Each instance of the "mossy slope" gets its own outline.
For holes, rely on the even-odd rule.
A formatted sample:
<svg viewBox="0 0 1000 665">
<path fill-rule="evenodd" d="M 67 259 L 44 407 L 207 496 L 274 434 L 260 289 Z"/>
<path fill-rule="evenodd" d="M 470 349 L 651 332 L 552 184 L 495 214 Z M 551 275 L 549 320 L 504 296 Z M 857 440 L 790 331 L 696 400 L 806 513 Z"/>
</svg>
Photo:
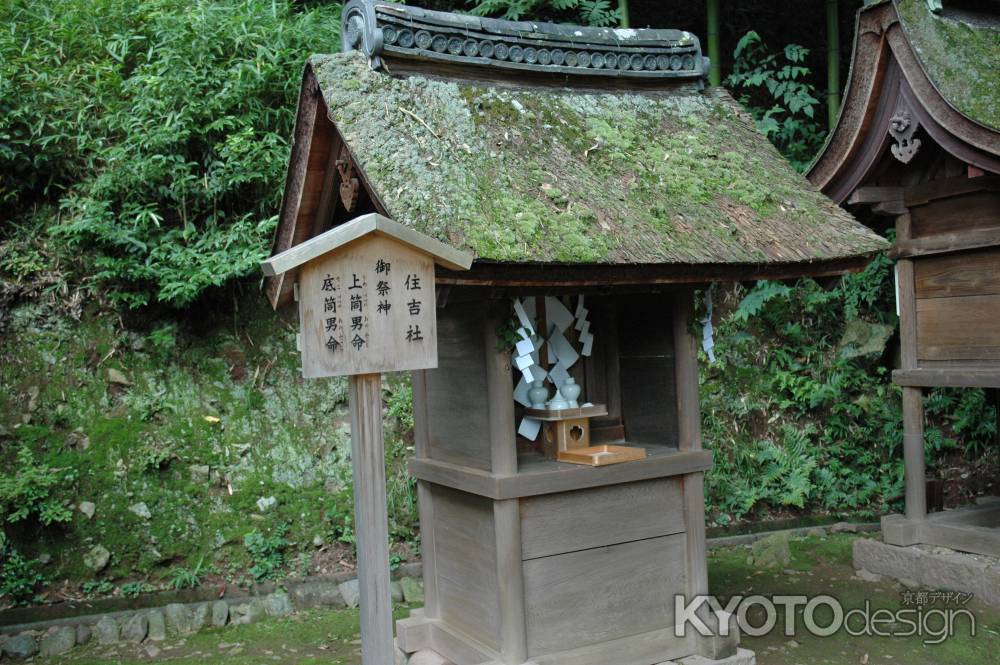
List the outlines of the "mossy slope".
<svg viewBox="0 0 1000 665">
<path fill-rule="evenodd" d="M 353 536 L 349 429 L 345 380 L 303 381 L 291 323 L 276 316 L 256 292 L 238 300 L 238 311 L 192 314 L 187 324 L 156 320 L 149 329 L 134 321 L 131 329 L 122 328 L 119 319 L 94 311 L 74 321 L 35 302 L 7 312 L 9 327 L 0 336 L 0 459 L 5 474 L 20 472 L 14 461 L 19 449 L 30 448 L 35 462 L 58 470 L 65 481 L 54 489 L 55 499 L 72 509 L 71 521 L 43 527 L 33 515 L 7 526 L 14 546 L 29 559 L 48 553 L 52 560 L 40 569 L 49 581 L 72 580 L 63 592 L 86 580 L 169 582 L 178 566 L 198 571 L 203 578 L 241 582 L 252 561 L 243 539 L 250 531 L 285 534 L 284 571 L 308 572 L 311 557 L 323 556 L 313 539 L 349 557 Z M 390 416 L 387 443 L 393 529 L 398 541 L 411 536 L 415 516 L 411 484 L 403 469 L 408 423 L 398 423 L 411 396 L 404 376 L 388 378 Z M 96 575 L 83 563 L 86 551 L 98 544 L 110 550 L 110 564 Z M 81 501 L 96 504 L 92 519 L 79 510 Z M 131 508 L 144 503 L 150 516 Z"/>
</svg>

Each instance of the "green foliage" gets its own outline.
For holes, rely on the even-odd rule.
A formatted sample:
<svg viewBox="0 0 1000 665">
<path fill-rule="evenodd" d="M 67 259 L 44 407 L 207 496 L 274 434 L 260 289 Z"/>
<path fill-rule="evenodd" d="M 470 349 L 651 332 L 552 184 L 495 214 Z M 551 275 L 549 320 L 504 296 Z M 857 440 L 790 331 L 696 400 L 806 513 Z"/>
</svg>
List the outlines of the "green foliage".
<svg viewBox="0 0 1000 665">
<path fill-rule="evenodd" d="M 512 312 L 510 318 L 506 319 L 497 325 L 496 330 L 496 335 L 497 339 L 496 346 L 496 351 L 513 351 L 517 343 L 522 339 L 516 330 L 521 326 L 518 320 Z"/>
<path fill-rule="evenodd" d="M 100 581 L 89 581 L 85 582 L 81 585 L 81 589 L 86 596 L 101 596 L 110 594 L 114 589 L 114 585 L 105 579 Z"/>
<path fill-rule="evenodd" d="M 251 558 L 253 564 L 249 571 L 257 582 L 276 579 L 281 576 L 284 563 L 284 550 L 290 544 L 285 538 L 287 526 L 277 527 L 271 534 L 266 535 L 255 529 L 244 536 L 244 544 Z"/>
<path fill-rule="evenodd" d="M 967 457 L 975 459 L 987 455 L 991 441 L 995 441 L 997 421 L 987 416 L 993 409 L 993 405 L 988 403 L 986 393 L 981 390 L 949 389 L 939 389 L 930 393 L 925 400 L 925 410 L 926 416 L 944 424 L 944 431 L 934 430 L 937 437 L 932 441 L 935 451 L 955 449 L 959 440 L 964 441 L 964 453 Z"/>
<path fill-rule="evenodd" d="M 703 367 L 702 401 L 706 444 L 715 451 L 715 466 L 707 476 L 710 517 L 717 525 L 791 510 L 876 515 L 895 508 L 903 486 L 901 439 L 901 402 L 899 389 L 891 384 L 885 354 L 851 358 L 838 345 L 848 320 L 895 324 L 891 262 L 880 255 L 860 273 L 844 276 L 836 286 L 826 289 L 808 278 L 791 285 L 762 281 L 746 292 L 712 292 L 723 315 L 716 321 L 716 363 Z M 930 466 L 961 445 L 969 456 L 982 455 L 997 425 L 981 390 L 935 390 L 927 398 L 926 447 Z"/>
<path fill-rule="evenodd" d="M 787 297 L 792 289 L 783 283 L 766 281 L 760 283 L 743 298 L 732 315 L 731 322 L 746 322 L 752 317 L 758 315 L 767 303 L 776 297 Z"/>
<path fill-rule="evenodd" d="M 0 525 L 6 525 L 33 517 L 44 525 L 70 521 L 73 512 L 65 500 L 60 497 L 60 493 L 74 478 L 74 473 L 70 469 L 54 468 L 44 461 L 38 461 L 28 444 L 24 443 L 18 448 L 12 465 L 8 467 L 0 477 Z"/>
<path fill-rule="evenodd" d="M 180 306 L 191 302 L 206 289 L 257 269 L 274 226 L 303 60 L 309 53 L 336 48 L 340 7 L 337 3 L 302 11 L 291 0 L 180 1 L 66 0 L 50 3 L 13 0 L 0 8 L 0 82 L 0 204 L 9 215 L 27 211 L 39 198 L 58 201 L 61 213 L 49 231 L 87 258 L 78 266 L 95 287 L 106 287 L 113 299 L 135 307 L 158 300 Z M 5 257 L 4 264 L 21 273 L 36 266 L 30 256 Z"/>
<path fill-rule="evenodd" d="M 416 501 L 416 481 L 408 474 L 407 465 L 412 449 L 413 426 L 412 385 L 407 378 L 390 380 L 390 388 L 386 408 L 389 425 L 387 435 L 386 455 L 387 503 L 390 516 L 389 520 L 390 534 L 395 541 L 406 542 L 415 540 L 418 517 Z"/>
<path fill-rule="evenodd" d="M 21 243 L 10 242 L 0 245 L 0 272 L 8 274 L 16 280 L 21 280 L 33 274 L 43 271 L 46 267 L 46 260 L 43 254 L 34 247 Z"/>
<path fill-rule="evenodd" d="M 494 16 L 511 20 L 551 20 L 577 23 L 585 25 L 605 27 L 620 25 L 622 16 L 617 4 L 613 7 L 610 0 L 481 0 L 472 8 L 472 13 L 481 16 Z"/>
<path fill-rule="evenodd" d="M 181 566 L 176 567 L 171 574 L 169 584 L 170 588 L 176 590 L 191 589 L 196 588 L 200 585 L 202 577 L 205 571 L 203 569 L 204 558 L 201 558 L 193 568 L 189 568 Z"/>
<path fill-rule="evenodd" d="M 124 584 L 119 587 L 122 596 L 126 598 L 135 598 L 143 594 L 151 593 L 155 591 L 155 587 L 149 583 L 141 582 L 132 582 Z"/>
<path fill-rule="evenodd" d="M 19 604 L 25 604 L 33 600 L 38 589 L 45 581 L 44 576 L 37 571 L 35 562 L 27 560 L 10 544 L 0 545 L 0 597 L 8 598 Z"/>
<path fill-rule="evenodd" d="M 750 31 L 740 39 L 734 52 L 733 72 L 724 81 L 734 92 L 742 104 L 748 108 L 756 120 L 758 128 L 774 143 L 799 171 L 804 170 L 822 144 L 825 135 L 820 122 L 816 117 L 816 109 L 819 105 L 814 85 L 807 80 L 810 70 L 803 64 L 810 50 L 795 44 L 788 44 L 781 54 L 771 53 L 756 31 Z"/>
<path fill-rule="evenodd" d="M 392 420 L 395 431 L 401 433 L 410 433 L 413 428 L 412 385 L 408 382 L 399 382 L 389 393 L 386 402 L 386 416 Z"/>
<path fill-rule="evenodd" d="M 174 350 L 177 344 L 178 327 L 176 323 L 170 322 L 159 326 L 153 329 L 148 336 L 148 340 L 152 346 L 161 356 L 168 357 Z"/>
</svg>

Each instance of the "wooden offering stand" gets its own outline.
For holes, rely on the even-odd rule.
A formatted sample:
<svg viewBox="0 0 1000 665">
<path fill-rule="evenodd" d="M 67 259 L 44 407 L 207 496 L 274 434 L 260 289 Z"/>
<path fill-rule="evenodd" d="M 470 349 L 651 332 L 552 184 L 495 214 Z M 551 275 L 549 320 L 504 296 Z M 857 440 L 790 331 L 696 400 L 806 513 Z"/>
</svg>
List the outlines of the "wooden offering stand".
<svg viewBox="0 0 1000 665">
<path fill-rule="evenodd" d="M 646 459 L 646 452 L 645 448 L 617 445 L 590 445 L 590 418 L 609 415 L 606 406 L 602 404 L 558 410 L 528 408 L 525 412 L 526 416 L 542 421 L 542 450 L 546 457 L 562 462 L 594 466 L 603 466 L 625 462 Z"/>
</svg>

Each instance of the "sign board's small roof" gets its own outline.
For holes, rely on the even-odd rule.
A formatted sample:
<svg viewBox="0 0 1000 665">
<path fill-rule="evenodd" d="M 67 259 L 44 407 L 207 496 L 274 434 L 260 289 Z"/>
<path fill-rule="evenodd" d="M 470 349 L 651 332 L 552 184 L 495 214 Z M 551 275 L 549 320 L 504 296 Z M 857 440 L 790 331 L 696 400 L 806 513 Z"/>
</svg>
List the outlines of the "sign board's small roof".
<svg viewBox="0 0 1000 665">
<path fill-rule="evenodd" d="M 370 213 L 344 223 L 268 259 L 261 263 L 263 274 L 268 277 L 280 275 L 370 234 L 390 237 L 431 257 L 435 263 L 451 270 L 467 270 L 471 266 L 473 258 L 471 254 L 463 252 L 376 213 Z"/>
</svg>

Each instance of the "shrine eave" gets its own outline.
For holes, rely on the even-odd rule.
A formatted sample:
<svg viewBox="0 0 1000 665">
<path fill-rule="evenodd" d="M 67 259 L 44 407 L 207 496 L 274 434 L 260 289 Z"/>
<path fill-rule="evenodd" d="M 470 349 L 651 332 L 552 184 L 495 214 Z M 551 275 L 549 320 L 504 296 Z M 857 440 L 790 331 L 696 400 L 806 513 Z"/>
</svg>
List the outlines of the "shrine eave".
<svg viewBox="0 0 1000 665">
<path fill-rule="evenodd" d="M 976 17 L 948 9 L 940 15 L 931 13 L 923 0 L 887 0 L 861 8 L 858 14 L 851 68 L 838 121 L 807 173 L 809 180 L 839 204 L 845 202 L 853 190 L 876 169 L 881 155 L 891 146 L 896 151 L 906 137 L 919 130 L 956 158 L 985 172 L 1000 172 L 1000 80 L 995 76 L 1000 63 L 1000 16 Z"/>
</svg>

